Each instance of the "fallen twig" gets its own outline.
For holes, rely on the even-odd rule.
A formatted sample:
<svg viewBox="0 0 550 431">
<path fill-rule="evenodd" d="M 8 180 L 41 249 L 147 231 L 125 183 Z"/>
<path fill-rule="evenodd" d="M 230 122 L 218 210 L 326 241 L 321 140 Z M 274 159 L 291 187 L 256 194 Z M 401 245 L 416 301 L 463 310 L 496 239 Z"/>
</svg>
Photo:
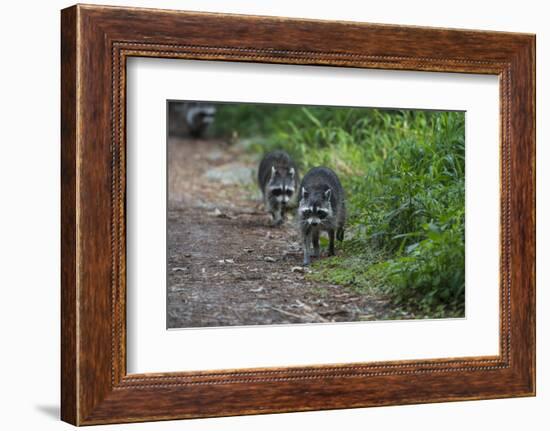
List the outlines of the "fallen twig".
<svg viewBox="0 0 550 431">
<path fill-rule="evenodd" d="M 302 319 L 305 317 L 301 315 L 300 315 L 290 312 L 284 310 L 276 307 L 270 306 L 269 307 L 269 308 L 282 314 L 283 314 L 300 319 Z"/>
<path fill-rule="evenodd" d="M 305 309 L 312 310 L 301 315 L 284 310 L 276 307 L 270 306 L 270 308 L 283 314 L 303 320 L 311 321 L 315 321 L 325 323 L 330 321 L 313 311 L 310 307 L 302 303 Z"/>
</svg>

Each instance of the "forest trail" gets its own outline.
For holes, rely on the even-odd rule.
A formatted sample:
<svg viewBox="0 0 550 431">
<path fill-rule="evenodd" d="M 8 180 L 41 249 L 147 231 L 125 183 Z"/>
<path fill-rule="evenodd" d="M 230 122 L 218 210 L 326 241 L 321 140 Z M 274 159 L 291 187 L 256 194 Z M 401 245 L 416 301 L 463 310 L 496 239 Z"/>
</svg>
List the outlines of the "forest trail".
<svg viewBox="0 0 550 431">
<path fill-rule="evenodd" d="M 386 298 L 357 293 L 346 287 L 308 280 L 306 271 L 312 270 L 302 268 L 302 254 L 299 236 L 291 220 L 281 227 L 271 227 L 269 215 L 264 212 L 255 178 L 256 162 L 238 145 L 230 146 L 223 141 L 170 138 L 168 144 L 168 158 L 167 277 L 167 327 L 174 328 L 303 323 L 345 322 L 407 317 L 397 313 Z"/>
</svg>

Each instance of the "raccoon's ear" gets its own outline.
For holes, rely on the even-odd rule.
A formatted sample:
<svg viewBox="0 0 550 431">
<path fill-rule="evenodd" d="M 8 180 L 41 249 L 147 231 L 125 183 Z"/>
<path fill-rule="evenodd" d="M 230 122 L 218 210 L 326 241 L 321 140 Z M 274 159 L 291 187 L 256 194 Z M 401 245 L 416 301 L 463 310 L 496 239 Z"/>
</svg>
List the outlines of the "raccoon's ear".
<svg viewBox="0 0 550 431">
<path fill-rule="evenodd" d="M 294 167 L 291 167 L 289 171 L 289 175 L 292 177 L 296 176 L 295 175 L 295 171 Z"/>
<path fill-rule="evenodd" d="M 329 201 L 331 197 L 331 193 L 332 193 L 330 188 L 328 189 L 324 192 L 324 193 L 325 200 Z"/>
<path fill-rule="evenodd" d="M 302 198 L 306 198 L 307 200 L 309 193 L 303 186 L 302 189 Z"/>
</svg>

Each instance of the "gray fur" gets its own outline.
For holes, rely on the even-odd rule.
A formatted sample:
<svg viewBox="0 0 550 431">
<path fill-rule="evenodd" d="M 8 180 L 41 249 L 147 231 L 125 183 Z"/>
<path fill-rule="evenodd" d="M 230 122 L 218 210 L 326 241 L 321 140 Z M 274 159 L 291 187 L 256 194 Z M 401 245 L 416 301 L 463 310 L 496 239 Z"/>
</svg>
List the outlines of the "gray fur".
<svg viewBox="0 0 550 431">
<path fill-rule="evenodd" d="M 344 190 L 337 176 L 331 169 L 324 167 L 317 167 L 312 169 L 304 176 L 299 191 L 299 206 L 297 212 L 297 218 L 303 241 L 304 255 L 304 265 L 309 265 L 312 257 L 320 256 L 319 238 L 322 231 L 327 232 L 329 237 L 329 255 L 334 255 L 334 241 L 336 237 L 339 241 L 343 240 L 346 215 Z"/>
<path fill-rule="evenodd" d="M 213 123 L 216 112 L 216 107 L 213 103 L 205 102 L 179 102 L 171 101 L 169 104 L 169 133 L 174 136 L 200 138 L 204 135 L 208 127 Z"/>
<path fill-rule="evenodd" d="M 274 151 L 265 155 L 259 166 L 258 173 L 258 183 L 263 195 L 263 198 L 266 209 L 272 216 L 273 223 L 279 225 L 284 222 L 286 209 L 295 199 L 298 187 L 298 172 L 295 164 L 289 155 L 283 151 Z"/>
</svg>

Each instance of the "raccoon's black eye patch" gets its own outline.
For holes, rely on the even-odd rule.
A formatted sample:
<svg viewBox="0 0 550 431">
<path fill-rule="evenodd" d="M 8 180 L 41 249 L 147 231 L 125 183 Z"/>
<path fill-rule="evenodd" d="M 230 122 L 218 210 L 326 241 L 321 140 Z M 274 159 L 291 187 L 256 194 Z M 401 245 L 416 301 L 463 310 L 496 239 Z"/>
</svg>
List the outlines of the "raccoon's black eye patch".
<svg viewBox="0 0 550 431">
<path fill-rule="evenodd" d="M 292 197 L 293 191 L 289 189 L 288 188 L 285 192 L 286 195 L 290 197 L 291 195 Z"/>
<path fill-rule="evenodd" d="M 308 209 L 307 209 L 302 212 L 302 213 L 304 217 L 308 218 L 312 215 L 312 211 Z"/>
<path fill-rule="evenodd" d="M 281 189 L 273 189 L 271 192 L 273 196 L 281 196 L 283 194 L 283 190 Z"/>
<path fill-rule="evenodd" d="M 328 215 L 326 211 L 318 211 L 317 213 L 317 217 L 320 219 L 325 219 L 327 216 Z"/>
</svg>

